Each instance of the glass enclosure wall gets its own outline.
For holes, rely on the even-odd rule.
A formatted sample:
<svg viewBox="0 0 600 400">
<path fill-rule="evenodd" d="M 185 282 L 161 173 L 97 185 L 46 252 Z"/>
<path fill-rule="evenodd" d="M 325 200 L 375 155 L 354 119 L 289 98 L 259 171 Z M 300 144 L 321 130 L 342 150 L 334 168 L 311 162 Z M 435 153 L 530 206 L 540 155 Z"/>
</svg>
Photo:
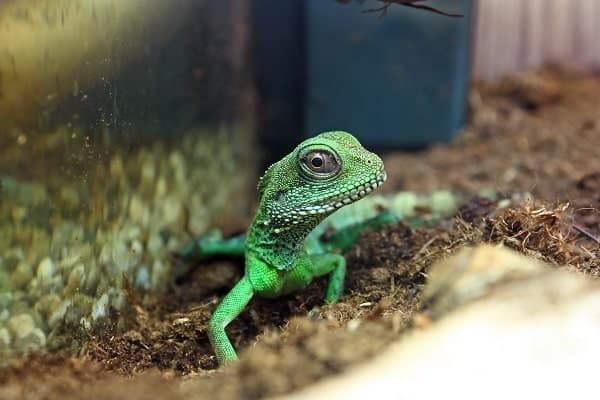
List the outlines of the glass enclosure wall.
<svg viewBox="0 0 600 400">
<path fill-rule="evenodd" d="M 80 331 L 97 332 L 99 327 L 120 329 L 118 317 L 128 311 L 128 295 L 142 296 L 164 290 L 172 279 L 173 266 L 168 253 L 215 224 L 227 230 L 239 227 L 249 214 L 255 181 L 253 118 L 253 97 L 247 55 L 248 15 L 246 1 L 166 0 L 7 0 L 0 3 L 0 357 L 33 349 L 79 345 L 72 338 Z"/>
</svg>

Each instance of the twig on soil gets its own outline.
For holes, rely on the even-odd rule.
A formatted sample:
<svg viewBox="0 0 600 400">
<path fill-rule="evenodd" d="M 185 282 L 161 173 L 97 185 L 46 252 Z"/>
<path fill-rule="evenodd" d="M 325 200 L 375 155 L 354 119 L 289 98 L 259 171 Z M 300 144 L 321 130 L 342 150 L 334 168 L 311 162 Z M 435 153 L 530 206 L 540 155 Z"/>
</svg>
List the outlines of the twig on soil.
<svg viewBox="0 0 600 400">
<path fill-rule="evenodd" d="M 436 236 L 434 236 L 425 243 L 417 252 L 414 257 L 415 258 L 416 258 L 422 255 L 431 244 L 439 238 Z"/>
<path fill-rule="evenodd" d="M 581 234 L 586 237 L 590 239 L 598 244 L 600 244 L 600 239 L 593 235 L 593 234 L 582 227 L 576 224 L 573 224 L 573 228 Z"/>
<path fill-rule="evenodd" d="M 491 237 L 492 241 L 500 241 L 527 254 L 534 254 L 554 263 L 565 264 L 571 264 L 580 259 L 582 253 L 575 244 L 571 231 L 575 230 L 573 222 L 568 220 L 572 218 L 572 214 L 567 211 L 569 207 L 568 203 L 552 207 L 539 202 L 528 201 L 511 209 L 504 210 L 500 215 L 487 219 L 488 229 L 492 233 Z"/>
<path fill-rule="evenodd" d="M 579 246 L 579 247 L 583 253 L 584 252 L 588 257 L 593 258 L 595 257 L 594 253 L 593 253 L 588 249 L 584 246 Z"/>
</svg>

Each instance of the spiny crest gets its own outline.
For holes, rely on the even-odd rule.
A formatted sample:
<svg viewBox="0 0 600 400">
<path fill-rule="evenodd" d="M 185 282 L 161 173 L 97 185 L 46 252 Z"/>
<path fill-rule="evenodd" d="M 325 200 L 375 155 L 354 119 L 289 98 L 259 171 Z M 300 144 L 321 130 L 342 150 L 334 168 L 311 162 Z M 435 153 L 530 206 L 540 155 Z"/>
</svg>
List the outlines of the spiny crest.
<svg viewBox="0 0 600 400">
<path fill-rule="evenodd" d="M 347 132 L 343 131 L 328 131 L 330 132 L 325 132 L 318 135 L 312 138 L 307 140 L 306 142 L 312 140 L 325 139 L 330 140 L 337 143 L 342 146 L 349 148 L 356 147 L 362 147 L 359 141 L 351 134 Z"/>
<path fill-rule="evenodd" d="M 264 173 L 259 179 L 257 187 L 259 194 L 259 198 L 262 198 L 268 184 L 269 184 L 271 173 L 275 164 L 271 164 Z"/>
</svg>

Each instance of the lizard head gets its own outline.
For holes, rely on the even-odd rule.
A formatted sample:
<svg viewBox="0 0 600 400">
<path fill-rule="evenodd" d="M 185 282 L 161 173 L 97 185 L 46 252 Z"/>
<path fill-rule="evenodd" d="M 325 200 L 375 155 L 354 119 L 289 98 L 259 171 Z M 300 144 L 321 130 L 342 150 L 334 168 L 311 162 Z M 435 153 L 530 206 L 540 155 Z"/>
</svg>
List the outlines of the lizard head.
<svg viewBox="0 0 600 400">
<path fill-rule="evenodd" d="M 260 205 L 265 217 L 263 224 L 272 226 L 274 233 L 311 229 L 327 216 L 343 206 L 359 200 L 381 185 L 386 178 L 383 162 L 377 155 L 365 149 L 356 138 L 346 132 L 335 131 L 323 133 L 302 142 L 292 152 L 276 163 L 271 165 L 259 182 Z"/>
</svg>

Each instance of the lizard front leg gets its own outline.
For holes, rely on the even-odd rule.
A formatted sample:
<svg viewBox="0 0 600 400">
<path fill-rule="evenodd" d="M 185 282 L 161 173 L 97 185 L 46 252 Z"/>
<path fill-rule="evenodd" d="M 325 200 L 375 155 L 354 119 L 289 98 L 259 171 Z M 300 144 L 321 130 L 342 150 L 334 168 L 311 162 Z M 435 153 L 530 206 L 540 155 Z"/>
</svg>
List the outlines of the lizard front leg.
<svg viewBox="0 0 600 400">
<path fill-rule="evenodd" d="M 208 325 L 208 336 L 213 349 L 220 365 L 237 360 L 237 355 L 225 331 L 226 326 L 242 312 L 254 295 L 254 290 L 250 281 L 245 275 L 223 299 L 213 314 Z"/>
<path fill-rule="evenodd" d="M 310 255 L 312 272 L 315 277 L 330 274 L 325 299 L 325 303 L 336 303 L 342 295 L 344 287 L 344 283 L 346 272 L 346 262 L 343 256 L 337 254 L 325 253 L 326 254 Z"/>
</svg>

